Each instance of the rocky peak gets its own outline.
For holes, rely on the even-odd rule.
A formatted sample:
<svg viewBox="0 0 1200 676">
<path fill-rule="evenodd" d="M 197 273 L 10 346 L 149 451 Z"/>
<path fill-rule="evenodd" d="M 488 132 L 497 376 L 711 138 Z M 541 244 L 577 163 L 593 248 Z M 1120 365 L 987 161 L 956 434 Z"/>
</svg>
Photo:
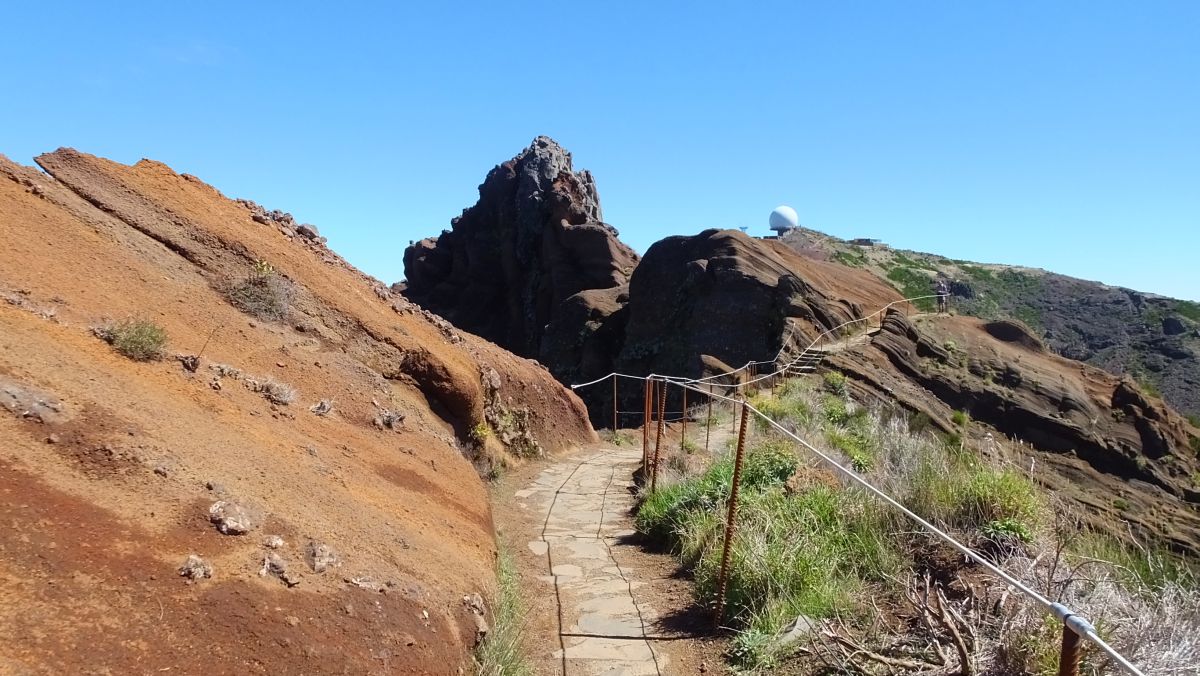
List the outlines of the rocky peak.
<svg viewBox="0 0 1200 676">
<path fill-rule="evenodd" d="M 564 301 L 583 290 L 615 288 L 626 283 L 639 257 L 618 239 L 616 229 L 604 223 L 595 181 L 590 172 L 574 170 L 571 154 L 551 138 L 541 135 L 515 157 L 493 168 L 479 187 L 479 201 L 451 222 L 451 230 L 409 246 L 405 253 L 405 296 L 457 325 L 529 358 L 539 356 L 544 327 L 556 318 Z"/>
</svg>

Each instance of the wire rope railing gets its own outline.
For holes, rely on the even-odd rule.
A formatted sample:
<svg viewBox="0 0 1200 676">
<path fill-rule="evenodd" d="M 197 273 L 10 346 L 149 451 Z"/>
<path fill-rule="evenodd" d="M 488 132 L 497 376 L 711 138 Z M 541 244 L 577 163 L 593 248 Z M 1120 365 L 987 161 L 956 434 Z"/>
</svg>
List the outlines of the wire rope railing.
<svg viewBox="0 0 1200 676">
<path fill-rule="evenodd" d="M 645 399 L 643 427 L 643 473 L 650 471 L 650 485 L 655 483 L 658 467 L 658 448 L 661 443 L 665 386 L 670 384 L 707 396 L 710 402 L 715 399 L 742 407 L 742 423 L 738 441 L 738 455 L 742 452 L 746 427 L 745 414 L 749 412 L 765 421 L 772 428 L 794 441 L 874 497 L 900 513 L 968 558 L 998 577 L 1009 588 L 1020 593 L 1063 623 L 1059 676 L 1077 676 L 1081 639 L 1088 640 L 1128 674 L 1143 676 L 1142 672 L 1101 637 L 1092 623 L 1065 605 L 1051 600 L 1025 584 L 943 530 L 911 510 L 895 498 L 750 404 L 740 395 L 746 386 L 783 374 L 824 340 L 849 326 L 881 317 L 897 304 L 940 297 L 936 294 L 893 301 L 871 314 L 844 322 L 821 333 L 793 359 L 780 367 L 777 362 L 786 348 L 786 342 L 772 361 L 751 361 L 739 368 L 702 378 L 691 378 L 654 374 L 643 376 L 614 372 L 588 382 L 571 385 L 572 390 L 595 385 L 612 378 L 614 382 L 614 433 L 617 413 L 616 407 L 615 386 L 620 378 L 645 382 Z M 717 393 L 711 382 L 716 378 L 725 377 L 768 363 L 776 365 L 775 371 L 764 375 L 756 375 L 748 381 L 727 385 L 738 397 Z M 658 399 L 658 429 L 653 460 L 649 455 L 648 425 L 656 412 L 652 401 Z M 731 507 L 728 518 L 726 544 L 732 536 L 735 509 Z"/>
</svg>

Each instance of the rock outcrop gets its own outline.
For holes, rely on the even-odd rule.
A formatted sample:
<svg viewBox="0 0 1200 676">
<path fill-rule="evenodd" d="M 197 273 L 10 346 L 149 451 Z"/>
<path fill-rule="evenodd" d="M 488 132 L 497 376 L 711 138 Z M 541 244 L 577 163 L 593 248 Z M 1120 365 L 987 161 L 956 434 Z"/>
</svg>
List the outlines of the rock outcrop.
<svg viewBox="0 0 1200 676">
<path fill-rule="evenodd" d="M 560 320 L 564 302 L 581 291 L 618 288 L 626 283 L 639 257 L 617 238 L 616 230 L 604 223 L 595 182 L 589 171 L 574 171 L 570 154 L 549 137 L 537 137 L 529 148 L 490 171 L 479 189 L 480 200 L 452 221 L 450 230 L 410 246 L 404 254 L 406 281 L 402 290 L 407 298 L 451 321 L 456 327 L 486 338 L 524 357 L 540 357 L 546 325 Z"/>
<path fill-rule="evenodd" d="M 696 235 L 669 237 L 651 246 L 631 278 L 622 344 L 612 366 L 618 371 L 638 375 L 656 373 L 692 377 L 711 375 L 713 365 L 741 366 L 751 361 L 773 361 L 779 354 L 786 360 L 827 330 L 901 298 L 895 291 L 868 273 L 847 272 L 839 266 L 806 258 L 777 242 L 753 238 L 736 230 L 707 230 Z M 630 401 L 640 398 L 641 392 L 629 392 Z M 585 371 L 583 378 L 598 375 Z"/>
<path fill-rule="evenodd" d="M 1145 395 L 1134 382 L 1049 352 L 1028 328 L 1011 321 L 987 322 L 967 317 L 944 317 L 910 320 L 893 311 L 865 351 L 844 352 L 829 358 L 828 363 L 846 373 L 859 393 L 924 414 L 945 431 L 959 433 L 965 430 L 951 422 L 953 411 L 961 411 L 1005 435 L 1025 442 L 1023 463 L 1034 462 L 1037 478 L 1055 491 L 1077 498 L 1098 526 L 1106 528 L 1122 520 L 1130 522 L 1136 529 L 1181 551 L 1200 552 L 1200 486 L 1196 485 L 1200 431 L 1159 399 Z"/>
<path fill-rule="evenodd" d="M 37 158 L 46 173 L 1 159 L 0 163 L 0 444 L 0 557 L 4 571 L 0 594 L 0 671 L 7 673 L 242 673 L 269 670 L 284 673 L 456 673 L 469 668 L 477 620 L 462 604 L 463 595 L 494 592 L 494 534 L 486 490 L 472 463 L 535 452 L 555 453 L 595 439 L 581 402 L 537 365 L 451 326 L 351 267 L 326 247 L 315 228 L 250 202 L 229 200 L 212 187 L 151 160 L 125 166 L 68 149 Z M 131 361 L 92 332 L 132 318 L 163 332 L 167 359 Z M 232 290 L 266 277 L 289 293 L 269 318 L 235 306 Z M 340 566 L 320 574 L 302 565 L 309 541 L 337 552 Z M 493 421 L 519 421 L 519 430 L 472 434 Z"/>
</svg>

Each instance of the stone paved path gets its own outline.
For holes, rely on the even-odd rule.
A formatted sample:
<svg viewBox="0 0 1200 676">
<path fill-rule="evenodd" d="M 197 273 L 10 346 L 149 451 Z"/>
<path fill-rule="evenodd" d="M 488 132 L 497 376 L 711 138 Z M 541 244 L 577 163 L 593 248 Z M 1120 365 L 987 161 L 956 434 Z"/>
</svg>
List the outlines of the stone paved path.
<svg viewBox="0 0 1200 676">
<path fill-rule="evenodd" d="M 621 568 L 609 549 L 616 539 L 633 534 L 631 518 L 633 474 L 641 461 L 641 448 L 601 447 L 595 452 L 546 468 L 529 487 L 514 494 L 524 508 L 536 512 L 541 529 L 529 534 L 528 548 L 537 556 L 545 556 L 545 580 L 557 598 L 559 645 L 547 648 L 538 665 L 543 672 L 570 676 L 601 675 L 616 676 L 655 675 L 667 673 L 666 656 L 647 639 L 647 627 L 653 627 L 654 610 L 636 601 L 632 593 L 638 586 L 636 571 Z"/>
</svg>

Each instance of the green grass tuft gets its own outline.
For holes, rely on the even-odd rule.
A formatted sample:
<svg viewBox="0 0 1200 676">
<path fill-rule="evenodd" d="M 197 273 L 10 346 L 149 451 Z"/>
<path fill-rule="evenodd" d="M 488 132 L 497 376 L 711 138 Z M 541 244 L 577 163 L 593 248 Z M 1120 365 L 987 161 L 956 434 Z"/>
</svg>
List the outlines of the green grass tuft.
<svg viewBox="0 0 1200 676">
<path fill-rule="evenodd" d="M 138 361 L 151 361 L 163 358 L 166 350 L 167 336 L 165 329 L 149 320 L 141 318 L 130 318 L 115 324 L 111 324 L 96 330 L 96 334 L 111 345 L 116 351 L 129 358 Z"/>
<path fill-rule="evenodd" d="M 490 630 L 486 638 L 476 649 L 476 673 L 482 676 L 527 676 L 534 672 L 525 659 L 523 647 L 524 611 L 521 600 L 522 592 L 515 562 L 511 554 L 505 547 L 501 546 L 498 552 L 498 597 L 495 602 Z"/>
</svg>

